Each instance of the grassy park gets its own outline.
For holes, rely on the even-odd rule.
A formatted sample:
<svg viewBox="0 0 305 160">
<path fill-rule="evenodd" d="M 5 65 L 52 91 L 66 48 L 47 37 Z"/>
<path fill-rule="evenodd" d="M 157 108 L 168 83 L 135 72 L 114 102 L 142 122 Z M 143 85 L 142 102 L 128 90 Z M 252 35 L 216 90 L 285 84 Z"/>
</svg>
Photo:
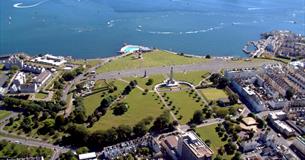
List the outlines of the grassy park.
<svg viewBox="0 0 305 160">
<path fill-rule="evenodd" d="M 207 89 L 202 89 L 200 90 L 201 92 L 208 101 L 213 101 L 223 98 L 227 98 L 228 96 L 225 91 L 221 89 L 211 88 L 205 88 Z"/>
<path fill-rule="evenodd" d="M 89 128 L 90 131 L 102 130 L 106 130 L 113 127 L 116 127 L 122 124 L 133 126 L 134 125 L 143 119 L 148 117 L 150 116 L 154 118 L 158 116 L 162 113 L 162 104 L 158 98 L 157 100 L 157 95 L 153 93 L 148 93 L 147 95 L 143 95 L 143 92 L 136 88 L 130 93 L 130 94 L 126 96 L 123 102 L 126 102 L 129 106 L 129 108 L 127 112 L 122 115 L 118 116 L 114 115 L 112 109 L 108 109 L 107 113 L 103 116 L 101 117 L 99 121 L 94 124 L 92 128 Z"/>
<path fill-rule="evenodd" d="M 116 59 L 108 63 L 97 69 L 97 73 L 110 72 L 108 71 L 121 70 L 132 69 L 148 67 L 152 67 L 165 66 L 172 65 L 187 64 L 198 63 L 207 61 L 207 59 L 199 58 L 188 57 L 179 55 L 172 54 L 165 51 L 156 50 L 154 51 L 143 54 L 143 58 L 142 59 L 138 59 L 136 58 L 132 55 L 130 55 Z"/>
<path fill-rule="evenodd" d="M 210 139 L 211 143 L 210 147 L 213 151 L 215 153 L 214 156 L 214 158 L 217 153 L 218 149 L 226 144 L 226 141 L 222 141 L 220 137 L 218 135 L 215 129 L 217 126 L 217 124 L 214 124 L 206 126 L 199 128 L 197 128 L 196 131 L 204 141 L 208 139 L 209 141 Z M 226 153 L 221 157 L 224 159 L 231 159 L 232 156 L 228 155 L 227 156 Z"/>
<path fill-rule="evenodd" d="M 209 75 L 209 72 L 205 71 L 191 71 L 191 72 L 175 73 L 174 74 L 174 79 L 182 81 L 186 81 L 192 83 L 194 85 L 198 85 L 203 79 Z"/>
<path fill-rule="evenodd" d="M 31 147 L 20 144 L 17 144 L 4 141 L 1 141 L 0 157 L 5 157 L 14 158 L 18 157 L 19 158 L 33 157 L 40 156 L 44 156 L 44 158 L 48 160 L 52 158 L 51 157 L 53 153 L 54 152 L 50 149 L 39 147 Z"/>
<path fill-rule="evenodd" d="M 118 90 L 110 94 L 106 94 L 108 93 L 108 90 L 103 91 L 99 91 L 95 93 L 88 96 L 84 97 L 84 103 L 85 111 L 87 115 L 91 115 L 95 110 L 96 108 L 100 106 L 100 103 L 104 96 L 107 95 L 117 95 L 123 90 L 126 85 L 124 82 L 118 81 L 110 81 L 106 83 L 106 81 L 102 80 L 98 81 L 97 82 L 95 85 L 96 88 L 94 89 L 98 89 L 104 87 L 105 87 L 109 84 L 113 84 L 113 85 L 117 86 Z"/>
<path fill-rule="evenodd" d="M 10 115 L 10 112 L 5 110 L 0 110 L 0 120 L 5 118 L 6 117 Z"/>
<path fill-rule="evenodd" d="M 199 98 L 194 98 L 195 96 L 195 92 L 191 94 L 190 95 L 190 91 L 182 91 L 178 92 L 172 92 L 165 94 L 168 95 L 164 97 L 165 101 L 167 98 L 165 97 L 169 97 L 168 103 L 170 101 L 172 101 L 172 105 L 169 106 L 172 108 L 172 109 L 174 113 L 178 110 L 179 110 L 179 113 L 175 116 L 179 119 L 180 123 L 185 124 L 191 120 L 195 111 L 204 108 L 200 105 L 202 105 L 202 102 L 201 101 L 197 102 L 195 101 Z M 181 114 L 182 118 L 179 118 Z M 174 106 L 175 109 L 173 110 L 173 106 Z"/>
<path fill-rule="evenodd" d="M 48 94 L 40 92 L 38 93 L 36 93 L 35 96 L 36 99 L 43 99 L 47 98 Z"/>
<path fill-rule="evenodd" d="M 153 90 L 154 86 L 159 83 L 163 82 L 165 79 L 164 75 L 158 74 L 157 75 L 153 75 L 143 78 L 145 77 L 128 77 L 123 79 L 128 81 L 135 80 L 138 82 L 138 86 L 139 86 L 144 89 L 146 89 Z M 150 85 L 147 85 L 148 79 L 152 79 L 153 81 L 154 82 Z"/>
</svg>

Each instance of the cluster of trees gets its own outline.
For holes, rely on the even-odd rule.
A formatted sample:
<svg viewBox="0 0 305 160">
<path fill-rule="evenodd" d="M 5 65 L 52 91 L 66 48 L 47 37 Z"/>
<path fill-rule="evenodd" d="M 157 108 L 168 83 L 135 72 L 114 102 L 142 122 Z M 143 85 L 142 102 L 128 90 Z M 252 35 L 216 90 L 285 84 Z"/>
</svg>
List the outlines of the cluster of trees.
<svg viewBox="0 0 305 160">
<path fill-rule="evenodd" d="M 81 124 L 86 122 L 87 121 L 87 117 L 85 113 L 83 101 L 83 98 L 81 97 L 76 97 L 74 101 L 73 100 L 73 104 L 75 108 L 73 112 L 70 116 L 69 118 L 75 123 Z"/>
<path fill-rule="evenodd" d="M 131 80 L 133 81 L 130 81 L 129 85 L 126 86 L 122 94 L 123 95 L 127 95 L 136 87 L 137 83 L 137 81 L 135 80 Z"/>
<path fill-rule="evenodd" d="M 0 152 L 2 157 L 9 157 L 13 158 L 18 157 L 22 158 L 29 157 L 43 156 L 46 158 L 50 158 L 51 156 L 51 150 L 46 149 L 41 147 L 30 147 L 18 144 L 10 143 L 6 141 L 2 140 L 4 141 L 0 141 Z"/>
<path fill-rule="evenodd" d="M 52 112 L 56 113 L 63 109 L 66 104 L 65 102 L 52 102 L 36 101 L 24 100 L 16 98 L 10 97 L 6 97 L 3 99 L 4 105 L 4 106 L 9 108 L 16 109 L 24 110 L 24 111 L 32 113 L 42 111 Z"/>
<path fill-rule="evenodd" d="M 70 81 L 72 80 L 77 76 L 83 73 L 84 69 L 83 67 L 79 67 L 75 69 L 74 70 L 65 72 L 62 76 L 62 78 L 66 81 Z"/>
<path fill-rule="evenodd" d="M 121 125 L 117 127 L 114 127 L 104 131 L 96 131 L 92 133 L 88 132 L 87 128 L 82 125 L 75 125 L 75 124 L 68 127 L 67 132 L 69 136 L 63 139 L 63 142 L 67 144 L 71 144 L 75 146 L 87 146 L 93 149 L 101 149 L 102 147 L 111 145 L 124 141 L 133 139 L 145 135 L 149 130 L 149 126 L 151 125 L 153 118 L 149 117 L 142 120 L 133 127 L 131 127 L 127 125 Z"/>
<path fill-rule="evenodd" d="M 213 73 L 210 77 L 209 79 L 213 84 L 214 85 L 218 88 L 220 89 L 224 89 L 225 87 L 229 85 L 229 80 L 221 75 L 222 74 L 217 73 Z"/>
</svg>

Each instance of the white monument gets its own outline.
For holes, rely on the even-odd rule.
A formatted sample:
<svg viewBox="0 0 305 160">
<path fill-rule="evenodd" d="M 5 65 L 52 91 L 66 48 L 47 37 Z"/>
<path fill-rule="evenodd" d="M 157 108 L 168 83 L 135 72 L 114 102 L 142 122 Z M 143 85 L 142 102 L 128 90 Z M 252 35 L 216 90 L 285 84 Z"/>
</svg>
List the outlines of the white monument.
<svg viewBox="0 0 305 160">
<path fill-rule="evenodd" d="M 166 87 L 175 87 L 179 86 L 179 83 L 173 79 L 173 67 L 171 67 L 170 74 L 170 76 L 168 80 L 167 78 L 164 82 Z"/>
</svg>

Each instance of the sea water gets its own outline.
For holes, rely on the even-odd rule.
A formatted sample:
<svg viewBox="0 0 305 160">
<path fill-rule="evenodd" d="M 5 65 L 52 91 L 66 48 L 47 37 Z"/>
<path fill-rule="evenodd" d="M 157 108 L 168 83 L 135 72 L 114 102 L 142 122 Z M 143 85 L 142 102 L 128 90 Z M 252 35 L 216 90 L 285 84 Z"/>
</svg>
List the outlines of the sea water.
<svg viewBox="0 0 305 160">
<path fill-rule="evenodd" d="M 202 55 L 210 54 L 214 56 L 246 56 L 242 51 L 243 46 L 250 40 L 256 40 L 260 38 L 259 33 L 275 30 L 290 30 L 299 34 L 305 34 L 305 0 L 189 0 L 0 0 L 0 56 L 16 52 L 25 52 L 32 55 L 43 53 L 49 53 L 57 55 L 68 55 L 79 58 L 90 58 L 115 56 L 124 43 L 140 45 L 164 49 L 191 54 Z"/>
</svg>

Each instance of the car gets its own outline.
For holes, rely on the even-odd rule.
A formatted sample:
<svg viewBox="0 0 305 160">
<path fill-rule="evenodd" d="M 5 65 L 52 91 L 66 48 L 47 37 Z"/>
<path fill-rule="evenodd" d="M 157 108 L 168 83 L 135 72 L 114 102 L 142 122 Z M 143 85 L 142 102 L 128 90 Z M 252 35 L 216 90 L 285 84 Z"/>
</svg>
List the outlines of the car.
<svg viewBox="0 0 305 160">
<path fill-rule="evenodd" d="M 17 141 L 13 141 L 18 144 L 21 142 L 19 141 L 15 140 Z"/>
<path fill-rule="evenodd" d="M 279 137 L 281 137 L 281 134 L 279 133 L 276 135 Z"/>
</svg>

